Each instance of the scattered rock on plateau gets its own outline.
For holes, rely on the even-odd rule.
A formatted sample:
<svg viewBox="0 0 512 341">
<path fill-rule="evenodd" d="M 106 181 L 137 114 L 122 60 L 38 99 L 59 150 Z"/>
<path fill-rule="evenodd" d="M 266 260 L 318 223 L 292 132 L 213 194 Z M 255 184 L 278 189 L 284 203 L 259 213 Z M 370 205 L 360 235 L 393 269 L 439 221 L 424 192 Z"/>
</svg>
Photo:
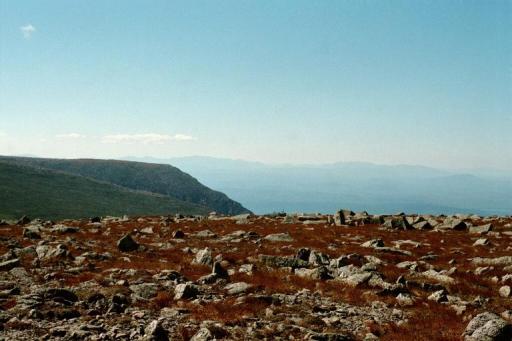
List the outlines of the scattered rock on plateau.
<svg viewBox="0 0 512 341">
<path fill-rule="evenodd" d="M 500 287 L 499 292 L 500 296 L 506 298 L 511 296 L 511 287 L 507 285 Z"/>
<path fill-rule="evenodd" d="M 68 305 L 70 305 L 78 301 L 78 297 L 77 296 L 73 291 L 63 288 L 52 288 L 46 290 L 43 295 L 45 299 L 51 299 L 57 302 L 64 303 Z"/>
<path fill-rule="evenodd" d="M 203 230 L 198 232 L 194 235 L 198 238 L 206 239 L 211 238 L 216 238 L 217 235 L 213 232 L 209 230 Z"/>
<path fill-rule="evenodd" d="M 37 226 L 28 226 L 30 227 L 25 227 L 23 230 L 23 237 L 30 239 L 41 239 L 40 228 Z"/>
<path fill-rule="evenodd" d="M 195 257 L 193 263 L 197 264 L 208 265 L 212 265 L 213 261 L 211 249 L 207 247 L 197 252 Z"/>
<path fill-rule="evenodd" d="M 146 227 L 140 230 L 141 233 L 150 235 L 154 233 L 153 228 L 151 227 Z"/>
<path fill-rule="evenodd" d="M 373 248 L 380 247 L 384 247 L 384 242 L 381 240 L 383 239 L 371 239 L 373 240 L 369 240 L 361 244 L 362 247 Z"/>
<path fill-rule="evenodd" d="M 472 263 L 478 266 L 486 266 L 490 265 L 495 266 L 505 266 L 512 265 L 512 256 L 501 256 L 503 257 L 490 258 L 486 258 L 478 257 L 471 259 Z"/>
<path fill-rule="evenodd" d="M 249 289 L 253 286 L 252 285 L 245 282 L 235 282 L 237 283 L 232 283 L 225 286 L 224 289 L 227 290 L 228 294 L 233 295 L 244 293 Z"/>
<path fill-rule="evenodd" d="M 101 223 L 101 217 L 95 216 L 96 217 L 92 217 L 89 219 L 90 223 Z"/>
<path fill-rule="evenodd" d="M 204 328 L 200 328 L 198 332 L 191 337 L 190 341 L 206 341 L 215 340 L 215 338 L 212 332 L 207 328 L 203 327 Z"/>
<path fill-rule="evenodd" d="M 486 238 L 481 238 L 477 240 L 473 243 L 473 246 L 484 246 L 489 244 L 489 240 Z"/>
<path fill-rule="evenodd" d="M 476 226 L 472 226 L 469 228 L 469 232 L 473 234 L 483 234 L 491 231 L 493 227 L 491 223 L 483 225 Z"/>
<path fill-rule="evenodd" d="M 408 294 L 404 293 L 401 293 L 397 295 L 396 299 L 398 304 L 403 307 L 406 306 L 411 306 L 414 304 L 414 300 L 412 296 Z"/>
<path fill-rule="evenodd" d="M 301 248 L 297 251 L 296 258 L 298 259 L 306 261 L 309 261 L 310 253 L 311 255 L 311 250 L 308 248 Z"/>
<path fill-rule="evenodd" d="M 139 248 L 139 244 L 132 238 L 130 234 L 127 234 L 117 241 L 117 245 L 118 249 L 123 252 L 128 252 L 137 250 Z"/>
<path fill-rule="evenodd" d="M 188 283 L 184 283 L 182 284 L 178 284 L 175 289 L 175 293 L 174 300 L 190 299 L 194 298 L 198 295 L 199 291 L 197 286 L 193 284 Z"/>
<path fill-rule="evenodd" d="M 355 213 L 349 210 L 338 210 L 334 215 L 334 222 L 336 226 L 341 226 L 346 224 L 352 215 L 356 214 Z"/>
<path fill-rule="evenodd" d="M 273 242 L 292 242 L 293 240 L 289 233 L 278 233 L 274 234 L 270 234 L 264 237 L 264 239 Z"/>
<path fill-rule="evenodd" d="M 162 326 L 162 320 L 153 320 L 145 329 L 144 333 L 145 333 L 143 340 L 144 341 L 168 341 L 169 339 L 168 333 Z"/>
<path fill-rule="evenodd" d="M 440 303 L 448 301 L 447 294 L 445 290 L 440 290 L 436 291 L 427 297 L 429 298 L 427 299 Z"/>
<path fill-rule="evenodd" d="M 143 283 L 139 284 L 136 284 L 129 287 L 133 294 L 132 298 L 136 300 L 147 300 L 152 298 L 156 296 L 158 288 L 157 284 L 151 283 Z"/>
<path fill-rule="evenodd" d="M 258 257 L 259 261 L 266 265 L 270 267 L 289 267 L 293 268 L 306 267 L 310 264 L 308 262 L 294 257 L 288 257 L 268 255 L 259 255 Z"/>
<path fill-rule="evenodd" d="M 0 263 L 0 271 L 8 271 L 16 267 L 20 266 L 20 260 L 19 258 L 15 258 L 15 259 L 8 260 Z"/>
<path fill-rule="evenodd" d="M 212 267 L 212 274 L 213 274 L 219 278 L 227 278 L 229 277 L 228 273 L 222 266 L 220 262 L 214 262 L 213 266 Z"/>
<path fill-rule="evenodd" d="M 466 230 L 467 226 L 465 222 L 459 219 L 449 217 L 447 218 L 446 218 L 442 224 L 442 225 L 437 226 L 436 228 L 441 229 L 462 230 Z"/>
<path fill-rule="evenodd" d="M 383 226 L 390 229 L 402 229 L 404 230 L 412 228 L 410 224 L 408 222 L 405 216 L 399 215 L 398 216 L 386 217 L 384 220 Z"/>
<path fill-rule="evenodd" d="M 295 270 L 295 274 L 300 277 L 307 278 L 315 280 L 324 280 L 332 278 L 329 273 L 329 271 L 325 266 L 321 266 L 316 268 L 311 269 L 301 268 Z"/>
<path fill-rule="evenodd" d="M 177 239 L 183 239 L 185 236 L 184 232 L 180 230 L 175 230 L 172 234 L 172 238 Z"/>
<path fill-rule="evenodd" d="M 485 312 L 478 315 L 470 321 L 465 330 L 463 335 L 465 341 L 501 341 L 512 340 L 512 325 L 494 313 Z"/>
<path fill-rule="evenodd" d="M 433 228 L 432 224 L 428 221 L 421 221 L 416 223 L 412 226 L 416 229 L 421 230 L 429 230 Z"/>
<path fill-rule="evenodd" d="M 51 229 L 51 233 L 52 232 L 63 234 L 70 233 L 75 233 L 79 231 L 79 228 L 62 224 L 56 224 L 58 225 L 54 225 Z"/>
<path fill-rule="evenodd" d="M 355 340 L 352 337 L 345 334 L 331 333 L 322 333 L 310 332 L 305 336 L 305 340 L 312 341 L 351 341 Z"/>
<path fill-rule="evenodd" d="M 436 271 L 434 269 L 430 269 L 421 273 L 421 275 L 427 278 L 437 281 L 437 282 L 451 284 L 455 282 L 454 278 Z"/>
<path fill-rule="evenodd" d="M 330 261 L 330 259 L 328 255 L 321 252 L 315 251 L 311 251 L 309 256 L 308 259 L 308 263 L 313 266 L 328 265 Z"/>
<path fill-rule="evenodd" d="M 31 221 L 31 219 L 27 216 L 23 216 L 15 223 L 18 225 L 25 225 L 30 223 Z"/>
</svg>

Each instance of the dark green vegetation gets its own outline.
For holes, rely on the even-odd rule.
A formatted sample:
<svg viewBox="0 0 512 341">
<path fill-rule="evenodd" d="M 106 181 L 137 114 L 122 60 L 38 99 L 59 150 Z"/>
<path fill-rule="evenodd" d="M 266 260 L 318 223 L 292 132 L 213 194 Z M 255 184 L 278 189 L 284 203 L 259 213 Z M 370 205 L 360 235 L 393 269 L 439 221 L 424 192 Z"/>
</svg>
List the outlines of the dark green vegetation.
<svg viewBox="0 0 512 341">
<path fill-rule="evenodd" d="M 122 214 L 143 215 L 180 213 L 187 214 L 203 214 L 213 210 L 225 214 L 235 214 L 248 212 L 245 208 L 222 193 L 209 189 L 187 174 L 172 166 L 125 161 L 84 159 L 72 160 L 11 157 L 0 157 L 0 218 L 13 218 L 25 214 L 39 217 L 56 219 L 63 218 L 84 217 L 94 215 L 118 215 Z"/>
<path fill-rule="evenodd" d="M 134 191 L 110 184 L 96 181 L 88 178 L 41 169 L 0 162 L 0 219 L 14 219 L 24 215 L 49 219 L 78 218 L 99 215 L 138 215 L 149 214 L 154 215 L 178 213 L 197 214 L 204 214 L 208 212 L 209 208 L 178 200 L 173 198 L 155 194 Z"/>
</svg>

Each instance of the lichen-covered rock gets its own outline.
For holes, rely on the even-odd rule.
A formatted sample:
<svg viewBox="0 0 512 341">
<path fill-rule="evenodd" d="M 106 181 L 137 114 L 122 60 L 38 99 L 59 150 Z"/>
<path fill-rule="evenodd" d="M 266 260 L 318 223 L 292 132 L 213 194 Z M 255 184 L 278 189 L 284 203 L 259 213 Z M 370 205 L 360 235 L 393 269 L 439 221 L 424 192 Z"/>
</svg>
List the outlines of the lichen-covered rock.
<svg viewBox="0 0 512 341">
<path fill-rule="evenodd" d="M 184 283 L 182 284 L 178 284 L 175 289 L 175 293 L 174 300 L 190 299 L 194 298 L 198 295 L 199 291 L 198 287 L 196 285 L 188 283 Z"/>
<path fill-rule="evenodd" d="M 167 341 L 169 340 L 168 331 L 163 328 L 162 324 L 162 320 L 158 319 L 160 320 L 155 320 L 151 321 L 145 329 L 144 332 L 144 336 L 143 341 Z"/>
<path fill-rule="evenodd" d="M 273 242 L 292 242 L 293 240 L 289 233 L 279 233 L 275 234 L 270 234 L 264 237 L 265 240 Z"/>
<path fill-rule="evenodd" d="M 211 265 L 213 264 L 213 260 L 212 253 L 210 248 L 207 247 L 197 252 L 195 257 L 193 263 L 197 264 L 206 265 Z"/>
<path fill-rule="evenodd" d="M 465 330 L 463 335 L 465 341 L 508 341 L 512 340 L 512 325 L 494 313 L 486 312 L 478 315 L 470 321 Z"/>
</svg>

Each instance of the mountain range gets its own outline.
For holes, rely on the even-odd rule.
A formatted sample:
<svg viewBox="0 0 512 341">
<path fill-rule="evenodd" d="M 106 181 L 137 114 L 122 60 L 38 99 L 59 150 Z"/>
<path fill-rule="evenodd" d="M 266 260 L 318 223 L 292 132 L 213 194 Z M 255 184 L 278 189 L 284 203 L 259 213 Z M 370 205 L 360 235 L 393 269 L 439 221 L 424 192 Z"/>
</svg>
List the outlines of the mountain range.
<svg viewBox="0 0 512 341">
<path fill-rule="evenodd" d="M 256 213 L 265 213 L 277 211 L 296 212 L 333 212 L 343 207 L 355 210 L 367 210 L 373 213 L 386 213 L 404 211 L 411 213 L 450 214 L 457 213 L 473 213 L 485 215 L 499 214 L 501 215 L 512 214 L 512 172 L 483 169 L 475 170 L 446 170 L 422 166 L 406 165 L 383 165 L 361 162 L 341 162 L 329 164 L 311 165 L 267 164 L 249 161 L 196 156 L 164 159 L 128 157 L 124 159 L 171 164 L 193 175 L 201 182 L 224 193 L 243 204 Z"/>
</svg>

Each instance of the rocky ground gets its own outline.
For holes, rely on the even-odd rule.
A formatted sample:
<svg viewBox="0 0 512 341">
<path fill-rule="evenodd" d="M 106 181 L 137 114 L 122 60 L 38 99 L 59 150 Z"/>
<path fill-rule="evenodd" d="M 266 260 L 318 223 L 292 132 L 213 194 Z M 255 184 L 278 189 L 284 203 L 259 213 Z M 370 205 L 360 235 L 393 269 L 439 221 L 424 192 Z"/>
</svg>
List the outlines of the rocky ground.
<svg viewBox="0 0 512 341">
<path fill-rule="evenodd" d="M 25 219 L 15 222 L 0 222 L 0 340 L 208 340 L 219 339 L 242 340 L 273 340 L 292 339 L 327 340 L 512 340 L 512 217 L 446 216 L 417 216 L 407 215 L 377 216 L 341 210 L 333 215 L 289 215 L 218 217 L 184 217 L 94 218 L 89 220 L 53 222 Z"/>
</svg>

